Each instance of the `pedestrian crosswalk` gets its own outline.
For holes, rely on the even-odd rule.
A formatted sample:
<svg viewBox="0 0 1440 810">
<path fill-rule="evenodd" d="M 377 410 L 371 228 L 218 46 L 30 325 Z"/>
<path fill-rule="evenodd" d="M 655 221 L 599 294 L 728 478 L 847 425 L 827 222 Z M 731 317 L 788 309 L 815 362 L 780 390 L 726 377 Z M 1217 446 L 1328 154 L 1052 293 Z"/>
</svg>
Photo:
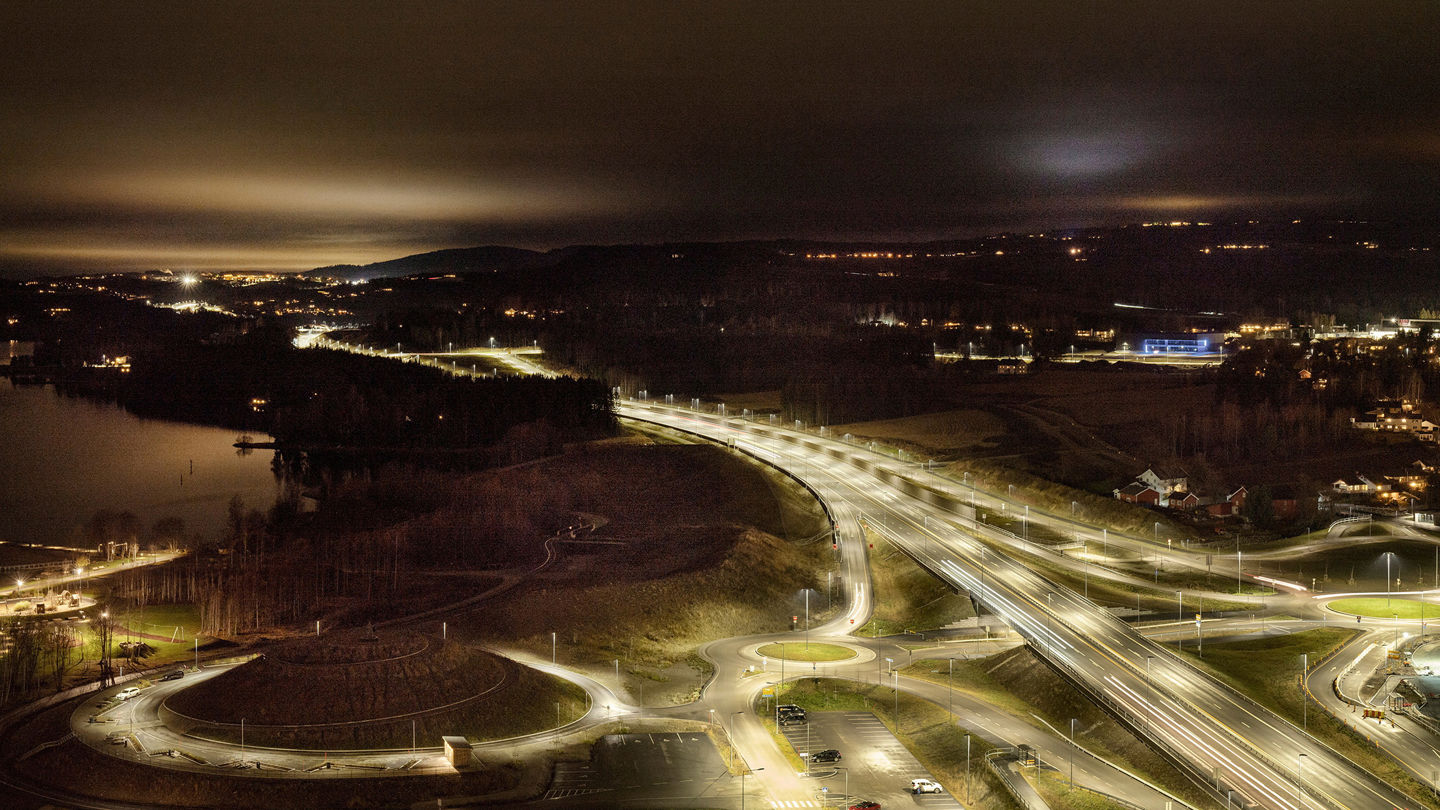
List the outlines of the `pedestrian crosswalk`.
<svg viewBox="0 0 1440 810">
<path fill-rule="evenodd" d="M 776 800 L 771 803 L 772 808 L 789 810 L 790 809 L 799 810 L 805 808 L 819 808 L 821 805 L 813 801 L 783 800 Z"/>
</svg>

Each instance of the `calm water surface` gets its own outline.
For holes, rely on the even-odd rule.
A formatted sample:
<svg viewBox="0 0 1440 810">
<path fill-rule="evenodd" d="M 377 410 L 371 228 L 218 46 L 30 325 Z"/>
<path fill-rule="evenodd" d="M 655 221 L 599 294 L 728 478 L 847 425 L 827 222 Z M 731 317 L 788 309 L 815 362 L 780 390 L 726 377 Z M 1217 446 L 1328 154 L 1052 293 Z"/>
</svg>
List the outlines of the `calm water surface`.
<svg viewBox="0 0 1440 810">
<path fill-rule="evenodd" d="M 100 508 L 135 512 L 147 529 L 159 518 L 172 516 L 184 519 L 188 532 L 214 536 L 222 531 L 231 496 L 240 495 L 248 508 L 269 509 L 278 489 L 270 468 L 272 451 L 257 451 L 241 457 L 231 445 L 238 432 L 132 416 L 116 406 L 62 396 L 48 386 L 15 386 L 0 378 L 0 540 L 72 545 L 80 527 Z"/>
</svg>

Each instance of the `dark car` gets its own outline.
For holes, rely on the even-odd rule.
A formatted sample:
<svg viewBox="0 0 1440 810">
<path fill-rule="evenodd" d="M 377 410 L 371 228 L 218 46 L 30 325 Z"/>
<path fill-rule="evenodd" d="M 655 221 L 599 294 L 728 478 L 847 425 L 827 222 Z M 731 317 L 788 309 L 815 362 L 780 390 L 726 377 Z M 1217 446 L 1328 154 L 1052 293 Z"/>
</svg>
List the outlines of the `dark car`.
<svg viewBox="0 0 1440 810">
<path fill-rule="evenodd" d="M 168 673 L 159 679 L 162 681 L 168 681 L 181 679 L 184 675 L 183 670 L 177 670 Z"/>
<path fill-rule="evenodd" d="M 880 810 L 881 806 L 878 802 L 870 801 L 861 801 L 849 806 L 849 810 Z"/>
<path fill-rule="evenodd" d="M 843 758 L 837 749 L 828 749 L 820 751 L 811 754 L 809 758 L 812 763 L 833 762 L 838 762 Z"/>
<path fill-rule="evenodd" d="M 798 713 L 783 713 L 779 716 L 778 721 L 780 726 L 795 724 L 803 724 L 807 722 L 806 715 L 802 712 Z"/>
</svg>

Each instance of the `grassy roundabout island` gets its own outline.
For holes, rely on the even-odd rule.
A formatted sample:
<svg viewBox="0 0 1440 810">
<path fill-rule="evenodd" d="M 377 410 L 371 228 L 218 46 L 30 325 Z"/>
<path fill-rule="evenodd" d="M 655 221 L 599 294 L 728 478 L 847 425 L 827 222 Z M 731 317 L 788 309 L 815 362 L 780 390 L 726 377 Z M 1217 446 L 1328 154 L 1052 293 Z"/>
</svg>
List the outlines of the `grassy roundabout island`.
<svg viewBox="0 0 1440 810">
<path fill-rule="evenodd" d="M 802 641 L 765 644 L 757 650 L 758 654 L 769 658 L 813 662 L 829 662 L 845 660 L 856 656 L 856 652 L 850 648 L 833 644 L 814 642 L 807 644 Z"/>
<path fill-rule="evenodd" d="M 539 731 L 556 725 L 556 706 L 565 722 L 585 712 L 585 694 L 572 684 L 462 642 L 426 635 L 390 632 L 377 639 L 357 630 L 322 639 L 297 638 L 269 647 L 264 655 L 166 699 L 162 716 L 168 726 L 196 736 L 238 743 L 241 718 L 247 719 L 246 735 L 253 745 L 322 750 L 405 747 L 411 744 L 412 733 L 427 745 L 437 746 L 442 735 L 459 734 L 475 739 L 491 739 Z"/>
<path fill-rule="evenodd" d="M 1417 620 L 1424 616 L 1426 620 L 1440 618 L 1440 604 L 1406 598 L 1364 597 L 1340 599 L 1329 602 L 1327 606 L 1335 611 L 1352 615 L 1384 619 L 1395 618 Z"/>
</svg>

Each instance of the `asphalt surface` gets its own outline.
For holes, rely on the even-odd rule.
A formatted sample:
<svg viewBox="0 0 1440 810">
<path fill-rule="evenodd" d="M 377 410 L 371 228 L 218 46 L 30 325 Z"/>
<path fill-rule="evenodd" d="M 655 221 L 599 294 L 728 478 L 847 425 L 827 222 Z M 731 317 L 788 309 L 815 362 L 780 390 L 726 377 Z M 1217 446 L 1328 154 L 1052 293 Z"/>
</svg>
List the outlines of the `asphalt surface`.
<svg viewBox="0 0 1440 810">
<path fill-rule="evenodd" d="M 843 759 L 834 763 L 812 763 L 809 771 L 823 805 L 846 807 L 860 800 L 878 801 L 883 807 L 959 808 L 960 804 L 947 793 L 912 795 L 908 790 L 910 779 L 934 777 L 873 714 L 866 712 L 810 712 L 806 724 L 785 726 L 784 735 L 797 752 L 813 752 L 837 748 Z M 977 769 L 985 767 L 977 756 L 974 764 Z M 843 800 L 847 788 L 852 801 Z"/>
<path fill-rule="evenodd" d="M 928 473 L 923 469 L 828 436 L 645 403 L 619 403 L 621 416 L 655 422 L 720 441 L 786 470 L 816 490 L 836 521 L 849 599 L 848 613 L 811 632 L 813 638 L 842 638 L 871 612 L 863 535 L 865 525 L 889 537 L 939 577 L 971 593 L 1025 637 L 1032 646 L 1150 738 L 1259 807 L 1418 808 L 1418 804 L 1311 739 L 1300 730 L 1209 678 L 1072 591 L 1049 582 L 1009 556 L 1006 550 L 1044 554 L 1046 550 L 1010 532 L 975 520 L 976 510 L 1020 510 L 1020 504 Z M 776 807 L 806 807 L 813 796 L 813 779 L 794 775 L 748 707 L 764 683 L 744 674 L 746 639 L 708 645 L 704 654 L 717 664 L 717 677 L 706 691 L 703 707 L 681 707 L 675 714 L 712 709 L 726 719 L 738 750 L 752 768 L 765 768 L 765 787 Z M 1156 565 L 1206 570 L 1199 554 L 1161 547 L 1142 538 L 1099 533 L 1072 519 L 1026 509 L 1026 523 L 1154 559 Z M 164 732 L 152 724 L 142 699 L 119 714 L 133 714 L 135 746 L 165 745 Z M 630 710 L 598 683 L 586 684 L 596 705 L 612 715 Z M 1269 583 L 1301 600 L 1304 586 L 1251 576 L 1236 556 L 1235 574 Z M 507 353 L 517 371 L 545 374 L 524 356 Z M 604 721 L 600 716 L 589 716 L 566 732 Z M 1115 782 L 1114 771 L 1097 761 L 1106 782 Z M 976 533 L 1001 550 L 997 553 L 974 540 Z M 413 359 L 467 373 L 429 358 Z M 534 737 L 547 741 L 555 739 L 549 731 Z M 564 671 L 570 680 L 590 680 Z M 217 762 L 228 752 L 215 750 Z"/>
<path fill-rule="evenodd" d="M 1010 558 L 993 553 L 942 518 L 971 516 L 960 493 L 947 493 L 954 485 L 922 470 L 830 438 L 787 431 L 764 424 L 648 404 L 623 403 L 620 414 L 694 432 L 740 448 L 794 472 L 845 518 L 864 516 L 867 521 L 943 579 L 978 596 L 987 608 L 1006 619 L 1040 652 L 1150 738 L 1239 796 L 1257 806 L 1280 808 L 1324 806 L 1417 809 L 1422 805 L 1348 761 L 1283 719 L 1205 675 L 1070 590 L 1051 583 Z M 993 536 L 991 528 L 980 522 L 970 531 Z"/>
</svg>

